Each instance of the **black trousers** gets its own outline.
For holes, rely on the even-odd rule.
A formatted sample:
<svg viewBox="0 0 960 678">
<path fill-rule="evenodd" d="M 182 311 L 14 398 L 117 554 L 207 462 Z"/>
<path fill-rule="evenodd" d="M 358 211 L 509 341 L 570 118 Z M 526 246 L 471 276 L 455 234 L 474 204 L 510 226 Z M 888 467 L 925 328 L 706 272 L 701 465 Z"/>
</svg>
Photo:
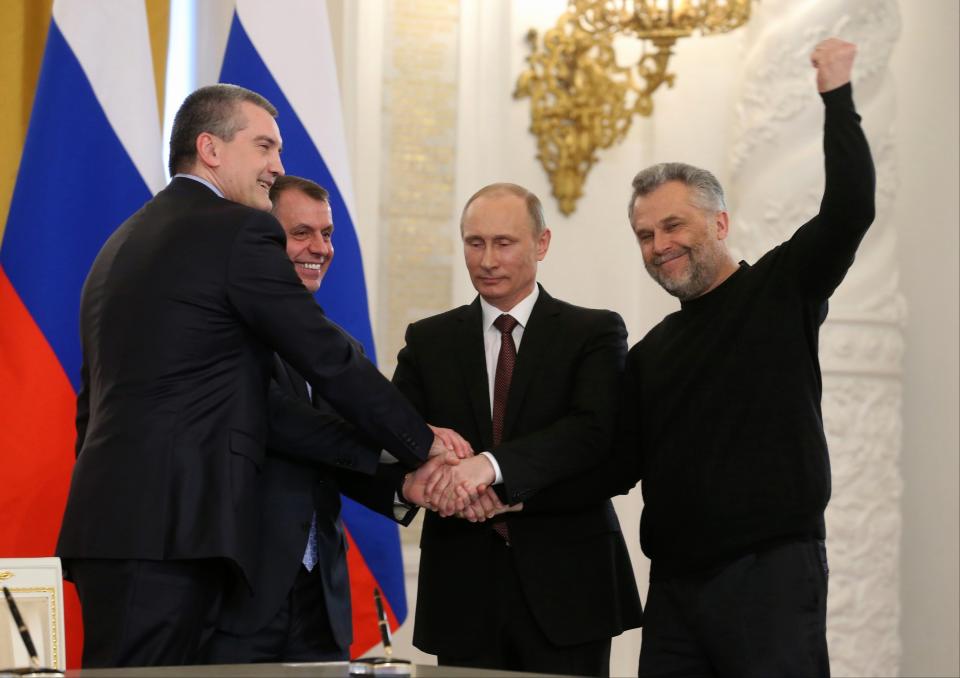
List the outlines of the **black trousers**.
<svg viewBox="0 0 960 678">
<path fill-rule="evenodd" d="M 828 571 L 825 546 L 819 539 L 786 543 L 741 557 L 717 569 L 694 575 L 651 581 L 645 611 L 639 669 L 640 677 L 692 676 L 781 677 L 828 677 L 830 673 L 826 636 L 826 606 Z"/>
<path fill-rule="evenodd" d="M 249 635 L 236 635 L 217 630 L 209 646 L 207 661 L 212 664 L 236 664 L 260 662 L 303 662 L 344 661 L 349 659 L 349 647 L 341 647 L 336 643 L 330 624 L 324 596 L 321 574 L 318 567 L 310 573 L 301 565 L 292 590 L 275 616 L 266 626 Z"/>
<path fill-rule="evenodd" d="M 91 559 L 70 559 L 65 565 L 76 586 L 81 603 L 84 628 L 83 668 L 184 665 L 203 663 L 207 645 L 212 635 L 225 587 L 232 584 L 235 576 L 222 561 L 214 559 L 170 561 Z"/>
<path fill-rule="evenodd" d="M 610 638 L 571 646 L 559 646 L 552 643 L 544 634 L 529 608 L 522 590 L 520 579 L 509 547 L 491 530 L 490 538 L 496 542 L 496 560 L 491 570 L 477 576 L 496 577 L 500 588 L 488 603 L 486 610 L 471 610 L 471 614 L 483 614 L 488 627 L 496 630 L 492 641 L 475 655 L 469 656 L 438 655 L 438 666 L 450 666 L 586 676 L 609 676 Z M 558 597 L 563 595 L 563 591 L 556 591 Z"/>
</svg>

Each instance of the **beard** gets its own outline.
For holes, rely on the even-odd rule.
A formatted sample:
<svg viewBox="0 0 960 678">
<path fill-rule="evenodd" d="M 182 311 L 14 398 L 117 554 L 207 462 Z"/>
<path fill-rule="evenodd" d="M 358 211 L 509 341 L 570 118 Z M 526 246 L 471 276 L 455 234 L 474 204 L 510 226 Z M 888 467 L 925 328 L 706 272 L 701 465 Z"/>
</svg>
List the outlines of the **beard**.
<svg viewBox="0 0 960 678">
<path fill-rule="evenodd" d="M 710 289 L 717 276 L 719 268 L 719 253 L 704 245 L 693 247 L 684 247 L 682 256 L 686 255 L 688 259 L 686 270 L 673 274 L 664 273 L 661 265 L 664 261 L 663 257 L 654 256 L 649 262 L 644 261 L 645 268 L 649 274 L 665 291 L 683 301 L 689 300 L 700 296 Z"/>
</svg>

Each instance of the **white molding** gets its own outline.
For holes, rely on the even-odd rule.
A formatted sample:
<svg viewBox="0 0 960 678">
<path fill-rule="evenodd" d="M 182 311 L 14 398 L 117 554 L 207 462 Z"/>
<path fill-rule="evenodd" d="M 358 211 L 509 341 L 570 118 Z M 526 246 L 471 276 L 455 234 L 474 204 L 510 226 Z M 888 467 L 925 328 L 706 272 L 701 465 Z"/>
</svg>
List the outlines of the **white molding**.
<svg viewBox="0 0 960 678">
<path fill-rule="evenodd" d="M 354 224 L 362 248 L 370 317 L 374 339 L 378 349 L 386 345 L 380 300 L 381 273 L 386 267 L 381 243 L 384 236 L 381 230 L 380 205 L 382 162 L 382 114 L 384 39 L 384 14 L 381 0 L 348 0 L 343 3 L 342 46 L 340 77 L 344 123 L 355 197 Z"/>
</svg>

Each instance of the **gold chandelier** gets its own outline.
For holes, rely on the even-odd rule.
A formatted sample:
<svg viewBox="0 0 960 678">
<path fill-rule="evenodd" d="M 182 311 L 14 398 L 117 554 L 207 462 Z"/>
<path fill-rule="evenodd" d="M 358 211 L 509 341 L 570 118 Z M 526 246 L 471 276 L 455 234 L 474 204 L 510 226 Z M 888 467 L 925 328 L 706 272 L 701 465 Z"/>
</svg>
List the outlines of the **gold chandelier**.
<svg viewBox="0 0 960 678">
<path fill-rule="evenodd" d="M 559 17 L 554 28 L 546 31 L 540 44 L 534 28 L 526 35 L 532 53 L 527 57 L 528 68 L 518 77 L 514 98 L 531 97 L 531 132 L 538 138 L 538 158 L 550 178 L 554 194 L 564 215 L 573 213 L 587 174 L 597 160 L 597 150 L 620 142 L 628 132 L 634 115 L 650 116 L 653 109 L 652 94 L 664 83 L 672 87 L 675 75 L 666 71 L 672 47 L 678 38 L 687 37 L 696 31 L 703 35 L 723 33 L 739 27 L 749 19 L 751 0 L 569 0 L 567 10 Z M 617 63 L 614 41 L 619 35 L 642 40 L 642 56 L 633 65 L 621 66 Z"/>
</svg>

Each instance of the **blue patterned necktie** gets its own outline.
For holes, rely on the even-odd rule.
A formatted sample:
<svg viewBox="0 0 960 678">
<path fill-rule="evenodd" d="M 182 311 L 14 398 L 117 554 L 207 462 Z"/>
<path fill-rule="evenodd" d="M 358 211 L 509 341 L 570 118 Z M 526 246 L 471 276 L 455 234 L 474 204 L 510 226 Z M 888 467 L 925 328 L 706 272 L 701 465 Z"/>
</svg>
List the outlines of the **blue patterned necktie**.
<svg viewBox="0 0 960 678">
<path fill-rule="evenodd" d="M 308 572 L 312 572 L 318 561 L 317 521 L 316 512 L 311 515 L 311 523 L 305 552 L 302 561 L 304 566 Z M 306 387 L 308 398 L 312 404 L 312 389 L 309 382 L 304 381 Z"/>
<path fill-rule="evenodd" d="M 315 511 L 312 516 L 310 529 L 306 549 L 302 561 L 308 572 L 312 571 L 317 564 L 318 560 L 317 525 L 316 514 Z"/>
</svg>

